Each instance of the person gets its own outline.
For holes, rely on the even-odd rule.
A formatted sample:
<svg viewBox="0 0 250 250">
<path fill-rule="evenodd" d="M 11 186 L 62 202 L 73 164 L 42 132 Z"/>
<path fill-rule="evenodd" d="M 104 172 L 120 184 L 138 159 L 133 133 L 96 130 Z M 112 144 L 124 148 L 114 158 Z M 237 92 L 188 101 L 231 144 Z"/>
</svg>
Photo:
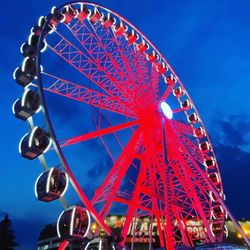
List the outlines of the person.
<svg viewBox="0 0 250 250">
<path fill-rule="evenodd" d="M 74 222 L 74 229 L 80 229 L 80 219 L 77 215 Z M 77 233 L 78 233 L 78 232 L 77 231 Z"/>
<path fill-rule="evenodd" d="M 55 193 L 57 188 L 56 181 L 55 180 L 55 176 L 52 174 L 49 181 L 50 181 L 50 191 Z"/>
</svg>

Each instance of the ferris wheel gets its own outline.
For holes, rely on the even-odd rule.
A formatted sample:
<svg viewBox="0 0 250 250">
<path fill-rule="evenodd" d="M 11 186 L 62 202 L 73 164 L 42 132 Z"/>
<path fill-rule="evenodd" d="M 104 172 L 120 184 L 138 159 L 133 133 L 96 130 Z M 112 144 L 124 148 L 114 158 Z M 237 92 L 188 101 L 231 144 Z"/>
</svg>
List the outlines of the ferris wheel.
<svg viewBox="0 0 250 250">
<path fill-rule="evenodd" d="M 28 40 L 20 47 L 24 58 L 22 65 L 14 71 L 14 80 L 24 88 L 23 95 L 12 105 L 15 116 L 28 122 L 29 132 L 20 140 L 19 149 L 21 156 L 30 160 L 38 158 L 45 170 L 38 178 L 35 185 L 35 193 L 39 200 L 48 202 L 59 199 L 65 209 L 59 217 L 57 227 L 59 236 L 67 241 L 82 240 L 88 234 L 91 216 L 108 235 L 113 234 L 105 221 L 110 214 L 121 213 L 125 218 L 121 226 L 121 235 L 120 246 L 126 244 L 131 226 L 136 218 L 147 216 L 156 221 L 160 246 L 170 250 L 182 245 L 193 246 L 197 243 L 221 242 L 227 231 L 224 223 L 229 213 L 224 203 L 225 196 L 223 190 L 221 177 L 212 145 L 199 114 L 185 87 L 167 61 L 145 35 L 119 14 L 94 3 L 78 1 L 66 4 L 57 8 L 53 7 L 50 14 L 40 18 L 37 24 L 32 28 Z M 69 206 L 64 197 L 70 182 L 83 206 Z M 190 223 L 198 223 L 201 233 L 197 234 L 190 230 Z M 152 228 L 148 227 L 149 235 L 152 235 Z"/>
</svg>

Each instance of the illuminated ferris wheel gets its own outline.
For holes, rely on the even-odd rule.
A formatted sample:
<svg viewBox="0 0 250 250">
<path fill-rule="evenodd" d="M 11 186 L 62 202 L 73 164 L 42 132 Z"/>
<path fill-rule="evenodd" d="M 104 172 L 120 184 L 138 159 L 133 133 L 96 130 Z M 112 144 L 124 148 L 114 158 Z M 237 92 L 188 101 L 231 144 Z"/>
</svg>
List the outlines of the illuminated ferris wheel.
<svg viewBox="0 0 250 250">
<path fill-rule="evenodd" d="M 28 41 L 21 46 L 21 52 L 24 57 L 23 64 L 14 71 L 14 80 L 24 88 L 23 95 L 13 105 L 13 111 L 16 117 L 28 121 L 29 131 L 20 141 L 19 150 L 22 157 L 32 160 L 38 158 L 44 170 L 35 183 L 35 192 L 38 199 L 47 202 L 59 199 L 66 209 L 59 217 L 57 227 L 59 236 L 67 241 L 82 240 L 86 237 L 89 230 L 90 216 L 111 236 L 111 230 L 105 223 L 106 217 L 119 211 L 125 218 L 121 226 L 121 234 L 119 245 L 123 246 L 127 241 L 129 231 L 134 218 L 148 216 L 156 221 L 160 246 L 170 250 L 182 245 L 193 246 L 198 242 L 220 242 L 227 231 L 224 225 L 228 212 L 224 204 L 224 196 L 221 178 L 213 148 L 199 114 L 186 89 L 167 61 L 149 40 L 127 20 L 111 10 L 96 4 L 87 2 L 73 2 L 51 10 L 48 16 L 40 18 L 37 25 L 32 28 Z M 82 206 L 69 206 L 63 198 L 70 182 L 82 203 Z M 198 235 L 188 228 L 190 221 L 199 223 L 202 233 Z M 92 172 L 87 171 L 85 166 L 95 166 Z M 88 173 L 92 181 L 88 181 Z"/>
</svg>

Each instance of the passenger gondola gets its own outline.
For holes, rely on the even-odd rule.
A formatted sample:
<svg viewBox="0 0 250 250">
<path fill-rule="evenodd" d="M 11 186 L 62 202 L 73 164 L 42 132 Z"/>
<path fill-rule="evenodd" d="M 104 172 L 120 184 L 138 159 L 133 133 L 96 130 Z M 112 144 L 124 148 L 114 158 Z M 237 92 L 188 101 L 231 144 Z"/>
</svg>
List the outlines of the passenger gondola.
<svg viewBox="0 0 250 250">
<path fill-rule="evenodd" d="M 38 200 L 48 202 L 58 199 L 64 195 L 67 189 L 69 181 L 68 176 L 66 173 L 56 168 L 51 168 L 51 169 L 43 173 L 38 177 L 36 182 L 35 185 L 35 194 Z"/>
<path fill-rule="evenodd" d="M 31 83 L 34 78 L 35 78 L 36 74 L 36 63 L 34 59 L 27 57 L 23 60 L 22 67 L 18 67 L 15 71 L 14 70 L 13 77 L 17 83 L 24 87 Z"/>
<path fill-rule="evenodd" d="M 181 87 L 178 87 L 173 90 L 173 95 L 177 97 L 178 98 L 179 98 L 184 95 L 185 92 L 184 91 Z"/>
<path fill-rule="evenodd" d="M 182 102 L 181 103 L 180 105 L 182 109 L 186 111 L 192 108 L 192 103 L 188 100 L 186 100 Z"/>
<path fill-rule="evenodd" d="M 58 219 L 57 224 L 57 231 L 58 237 L 64 240 L 73 241 L 81 241 L 85 238 L 89 231 L 90 227 L 90 215 L 88 211 L 84 208 L 79 206 L 72 206 L 62 212 Z"/>
<path fill-rule="evenodd" d="M 51 145 L 52 140 L 51 139 L 49 135 L 46 131 L 39 127 L 34 127 L 31 132 L 25 135 L 21 140 L 19 144 L 19 151 L 22 157 L 26 158 L 31 160 L 36 158 L 47 151 Z"/>
<path fill-rule="evenodd" d="M 20 119 L 22 120 L 26 120 L 31 116 L 36 113 L 40 111 L 41 107 L 39 95 L 36 92 L 29 89 L 26 89 L 22 97 L 16 100 L 13 106 L 12 110 L 15 116 Z"/>
</svg>

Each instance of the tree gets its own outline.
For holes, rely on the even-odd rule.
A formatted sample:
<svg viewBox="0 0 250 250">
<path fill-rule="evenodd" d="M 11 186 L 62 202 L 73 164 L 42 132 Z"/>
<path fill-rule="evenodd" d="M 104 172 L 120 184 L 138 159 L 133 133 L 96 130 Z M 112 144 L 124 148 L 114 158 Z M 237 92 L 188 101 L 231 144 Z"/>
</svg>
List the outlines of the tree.
<svg viewBox="0 0 250 250">
<path fill-rule="evenodd" d="M 14 250 L 16 246 L 20 246 L 19 245 L 16 241 L 16 238 L 14 232 L 11 227 L 11 221 L 9 218 L 8 214 L 6 214 L 4 218 L 0 223 L 0 250 Z"/>
</svg>

